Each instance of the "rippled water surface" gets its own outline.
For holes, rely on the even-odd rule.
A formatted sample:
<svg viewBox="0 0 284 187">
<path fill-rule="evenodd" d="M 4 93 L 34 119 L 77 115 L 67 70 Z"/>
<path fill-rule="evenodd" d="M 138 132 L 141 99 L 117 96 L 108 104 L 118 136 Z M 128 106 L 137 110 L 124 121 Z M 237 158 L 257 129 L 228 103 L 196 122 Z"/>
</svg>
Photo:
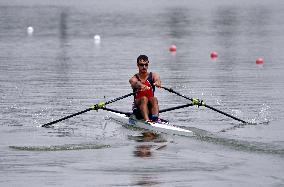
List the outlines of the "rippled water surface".
<svg viewBox="0 0 284 187">
<path fill-rule="evenodd" d="M 284 35 L 284 3 L 279 0 L 265 1 L 225 0 L 214 2 L 209 0 L 195 1 L 178 1 L 160 0 L 154 1 L 122 0 L 118 1 L 112 0 L 99 1 L 85 0 L 78 2 L 74 0 L 69 1 L 1 0 L 0 5 L 0 177 L 0 186 L 218 186 L 284 186 L 284 139 L 283 135 L 284 91 L 283 87 Z M 179 93 L 204 100 L 206 104 L 251 123 L 244 124 L 202 106 L 186 108 L 160 114 L 175 125 L 191 130 L 195 133 L 195 137 L 185 137 L 162 135 L 153 138 L 142 135 L 141 131 L 135 131 L 123 127 L 110 119 L 112 114 L 105 111 L 90 111 L 55 124 L 52 128 L 42 128 L 41 125 L 74 113 L 82 111 L 99 102 L 105 102 L 132 92 L 127 79 L 137 72 L 136 59 L 139 54 L 147 54 L 150 59 L 149 69 L 160 74 L 164 86 L 172 88 Z M 158 89 L 156 93 L 161 109 L 172 107 L 191 102 L 164 90 Z M 107 105 L 111 108 L 127 112 L 131 110 L 132 98 L 130 97 Z M 217 60 L 210 59 L 211 51 L 217 51 L 219 55 Z M 174 43 L 177 47 L 177 53 L 169 53 L 169 48 Z M 261 57 L 265 60 L 263 65 L 256 65 L 256 59 Z M 100 43 L 93 40 L 96 33 L 102 37 Z M 26 32 L 29 25 L 35 30 L 31 35 Z"/>
</svg>

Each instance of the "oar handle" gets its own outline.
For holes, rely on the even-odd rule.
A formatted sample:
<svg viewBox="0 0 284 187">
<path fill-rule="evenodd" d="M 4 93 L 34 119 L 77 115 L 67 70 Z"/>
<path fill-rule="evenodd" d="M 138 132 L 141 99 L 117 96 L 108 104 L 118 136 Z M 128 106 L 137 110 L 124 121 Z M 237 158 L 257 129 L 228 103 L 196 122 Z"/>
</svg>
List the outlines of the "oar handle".
<svg viewBox="0 0 284 187">
<path fill-rule="evenodd" d="M 182 97 L 191 101 L 193 101 L 193 98 L 190 98 L 186 96 L 175 91 L 171 88 L 163 87 L 164 86 L 160 87 L 170 92 Z"/>
<path fill-rule="evenodd" d="M 159 111 L 159 113 L 167 112 L 170 111 L 183 108 L 191 106 L 193 106 L 193 103 L 189 103 L 191 104 L 186 104 L 178 106 L 165 109 Z"/>
</svg>

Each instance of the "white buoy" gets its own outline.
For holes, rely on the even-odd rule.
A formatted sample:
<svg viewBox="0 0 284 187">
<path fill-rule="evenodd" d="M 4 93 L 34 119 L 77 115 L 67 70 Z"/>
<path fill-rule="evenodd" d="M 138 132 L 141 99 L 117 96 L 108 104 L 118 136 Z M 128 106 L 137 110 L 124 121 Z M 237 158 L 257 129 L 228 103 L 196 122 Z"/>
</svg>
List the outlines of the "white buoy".
<svg viewBox="0 0 284 187">
<path fill-rule="evenodd" d="M 27 31 L 28 35 L 32 35 L 34 31 L 34 28 L 30 26 L 27 28 Z"/>
<path fill-rule="evenodd" d="M 95 35 L 94 38 L 94 42 L 97 44 L 99 44 L 101 40 L 101 39 L 100 35 Z"/>
</svg>

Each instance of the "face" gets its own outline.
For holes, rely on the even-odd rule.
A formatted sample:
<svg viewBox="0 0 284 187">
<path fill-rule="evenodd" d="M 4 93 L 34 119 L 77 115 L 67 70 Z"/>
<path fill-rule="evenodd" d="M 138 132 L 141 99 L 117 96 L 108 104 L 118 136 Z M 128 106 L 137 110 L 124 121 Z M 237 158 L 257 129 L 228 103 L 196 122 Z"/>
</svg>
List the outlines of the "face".
<svg viewBox="0 0 284 187">
<path fill-rule="evenodd" d="M 138 68 L 139 68 L 139 72 L 146 73 L 148 69 L 148 67 L 149 61 L 140 60 L 137 64 Z"/>
</svg>

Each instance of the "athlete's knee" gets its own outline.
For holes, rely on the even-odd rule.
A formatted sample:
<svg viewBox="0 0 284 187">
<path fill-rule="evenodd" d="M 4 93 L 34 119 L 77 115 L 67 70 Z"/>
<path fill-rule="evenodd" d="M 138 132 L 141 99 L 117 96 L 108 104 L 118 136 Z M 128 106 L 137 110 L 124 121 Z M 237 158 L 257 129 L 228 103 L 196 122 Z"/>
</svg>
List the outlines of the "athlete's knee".
<svg viewBox="0 0 284 187">
<path fill-rule="evenodd" d="M 158 103 L 158 101 L 157 97 L 154 97 L 155 102 Z"/>
<path fill-rule="evenodd" d="M 140 98 L 140 102 L 144 104 L 147 104 L 149 100 L 148 99 L 148 98 L 144 96 L 145 97 L 142 97 Z"/>
<path fill-rule="evenodd" d="M 153 97 L 149 99 L 149 102 L 152 104 L 158 104 L 158 101 L 156 97 Z"/>
</svg>

